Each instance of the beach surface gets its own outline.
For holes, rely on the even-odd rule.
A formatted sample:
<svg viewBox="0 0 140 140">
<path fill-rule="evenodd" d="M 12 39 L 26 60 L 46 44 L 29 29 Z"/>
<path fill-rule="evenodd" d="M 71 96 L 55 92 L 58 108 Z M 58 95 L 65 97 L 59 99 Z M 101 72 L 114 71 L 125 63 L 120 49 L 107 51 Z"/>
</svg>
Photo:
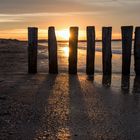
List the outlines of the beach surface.
<svg viewBox="0 0 140 140">
<path fill-rule="evenodd" d="M 108 77 L 103 77 L 101 73 L 95 73 L 95 76 L 88 76 L 83 72 L 79 72 L 78 75 L 69 75 L 64 70 L 57 75 L 51 75 L 47 73 L 48 61 L 47 56 L 42 53 L 39 53 L 38 58 L 38 73 L 34 75 L 29 75 L 27 72 L 27 42 L 12 41 L 0 42 L 0 140 L 44 140 L 42 139 L 51 140 L 139 140 L 140 138 L 140 78 L 135 76 L 123 77 L 119 74 L 113 74 L 112 78 Z M 41 51 L 46 46 L 39 46 Z"/>
</svg>

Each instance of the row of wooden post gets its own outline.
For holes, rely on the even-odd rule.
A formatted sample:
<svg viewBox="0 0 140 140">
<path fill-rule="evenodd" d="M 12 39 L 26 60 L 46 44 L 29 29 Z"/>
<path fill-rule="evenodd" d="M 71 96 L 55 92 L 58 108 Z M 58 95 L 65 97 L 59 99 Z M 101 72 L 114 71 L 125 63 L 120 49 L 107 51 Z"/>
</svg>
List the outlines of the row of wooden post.
<svg viewBox="0 0 140 140">
<path fill-rule="evenodd" d="M 130 75 L 131 55 L 133 36 L 133 26 L 122 26 L 121 28 L 122 40 L 122 75 Z M 111 75 L 112 73 L 112 51 L 111 47 L 112 35 L 112 27 L 103 27 L 102 30 L 102 53 L 103 75 Z M 28 72 L 31 73 L 37 73 L 37 58 L 38 38 L 38 28 L 33 27 L 29 27 L 28 30 Z M 88 26 L 87 29 L 87 47 L 86 68 L 86 73 L 89 75 L 94 75 L 94 71 L 95 67 L 94 68 L 95 52 L 95 27 L 93 26 Z M 48 42 L 49 62 L 49 73 L 56 74 L 58 73 L 58 69 L 57 48 L 57 41 L 55 33 L 55 28 L 53 27 L 49 27 L 48 32 Z M 78 40 L 78 27 L 71 27 L 70 29 L 69 50 L 69 74 L 77 74 L 77 60 Z M 136 75 L 140 75 L 140 27 L 136 27 L 135 31 L 134 46 L 134 59 L 135 63 L 134 66 Z"/>
</svg>

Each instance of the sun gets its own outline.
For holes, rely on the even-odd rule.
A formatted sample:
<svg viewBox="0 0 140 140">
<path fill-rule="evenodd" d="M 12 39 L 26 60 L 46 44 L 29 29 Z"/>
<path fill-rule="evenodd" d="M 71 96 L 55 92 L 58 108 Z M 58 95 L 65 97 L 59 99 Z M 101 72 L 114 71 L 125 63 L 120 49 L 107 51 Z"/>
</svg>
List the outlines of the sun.
<svg viewBox="0 0 140 140">
<path fill-rule="evenodd" d="M 56 33 L 58 37 L 59 38 L 64 40 L 68 40 L 70 36 L 69 30 L 67 29 L 62 29 L 64 30 L 60 30 L 56 32 Z"/>
<path fill-rule="evenodd" d="M 67 58 L 69 55 L 69 50 L 68 46 L 65 46 L 63 49 L 64 54 Z"/>
</svg>

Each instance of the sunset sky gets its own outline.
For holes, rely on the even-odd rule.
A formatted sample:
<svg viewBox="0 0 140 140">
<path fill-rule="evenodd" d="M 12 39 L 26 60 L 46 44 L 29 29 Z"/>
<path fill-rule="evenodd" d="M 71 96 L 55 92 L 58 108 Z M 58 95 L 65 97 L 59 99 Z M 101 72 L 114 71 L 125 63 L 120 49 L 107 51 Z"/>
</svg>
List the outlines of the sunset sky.
<svg viewBox="0 0 140 140">
<path fill-rule="evenodd" d="M 39 39 L 47 38 L 47 30 L 49 26 L 55 26 L 57 33 L 57 39 L 65 39 L 61 36 L 61 32 L 68 31 L 70 26 L 79 26 L 80 32 L 79 39 L 85 39 L 85 32 L 86 26 L 96 26 L 96 38 L 100 40 L 101 34 L 101 26 L 113 26 L 113 38 L 119 38 L 120 28 L 121 25 L 132 25 L 136 26 L 140 25 L 140 0 L 0 0 L 0 38 L 8 38 L 27 39 L 27 26 L 35 26 L 39 28 Z"/>
</svg>

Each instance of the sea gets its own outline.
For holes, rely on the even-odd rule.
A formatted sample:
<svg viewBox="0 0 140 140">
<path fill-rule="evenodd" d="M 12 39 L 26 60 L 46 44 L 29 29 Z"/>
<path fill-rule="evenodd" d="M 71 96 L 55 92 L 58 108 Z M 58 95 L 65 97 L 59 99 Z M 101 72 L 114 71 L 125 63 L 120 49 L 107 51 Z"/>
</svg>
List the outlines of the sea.
<svg viewBox="0 0 140 140">
<path fill-rule="evenodd" d="M 122 42 L 120 41 L 112 41 L 112 72 L 115 74 L 121 74 L 122 68 Z M 69 43 L 67 42 L 58 42 L 58 58 L 59 72 L 68 72 L 68 66 L 69 48 Z M 78 45 L 78 72 L 81 73 L 85 73 L 86 71 L 86 63 L 87 43 L 82 41 L 81 43 L 79 40 Z M 102 73 L 102 42 L 97 40 L 95 50 L 95 73 L 103 74 Z M 39 45 L 43 46 L 43 48 L 40 47 L 38 52 L 40 55 L 40 69 L 44 69 L 45 66 L 47 70 L 48 68 L 48 44 L 47 42 L 39 43 Z M 135 75 L 134 68 L 134 41 L 133 43 L 131 59 L 131 75 Z"/>
</svg>

